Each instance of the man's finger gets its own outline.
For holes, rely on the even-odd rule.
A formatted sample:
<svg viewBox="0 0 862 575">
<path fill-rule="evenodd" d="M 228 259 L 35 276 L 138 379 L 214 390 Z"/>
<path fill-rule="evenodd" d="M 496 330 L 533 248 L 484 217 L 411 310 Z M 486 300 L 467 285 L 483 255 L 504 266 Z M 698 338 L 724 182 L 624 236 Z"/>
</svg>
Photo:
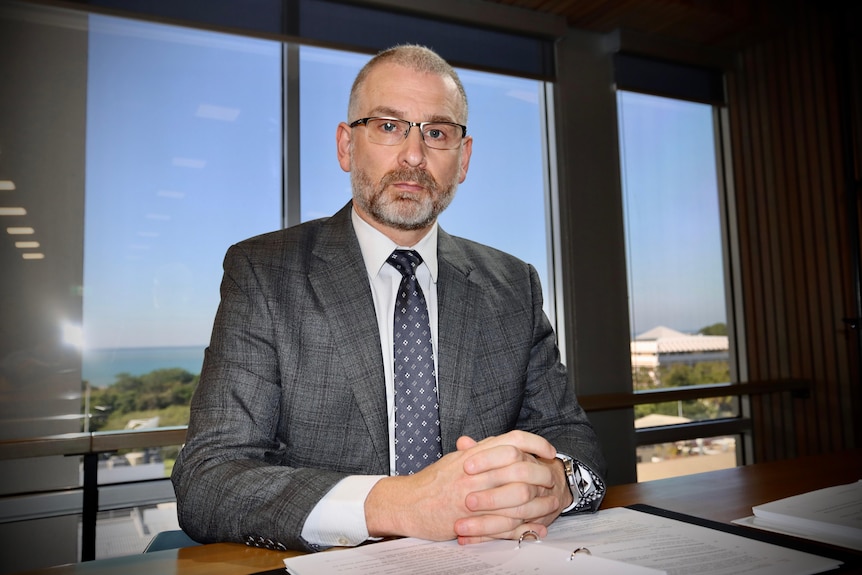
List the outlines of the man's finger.
<svg viewBox="0 0 862 575">
<path fill-rule="evenodd" d="M 505 434 L 484 439 L 468 449 L 472 452 L 465 461 L 465 471 L 472 474 L 481 473 L 493 467 L 495 461 L 476 457 L 487 449 L 506 446 L 514 448 L 525 454 L 529 454 L 548 459 L 553 459 L 556 455 L 556 450 L 549 442 L 540 436 L 530 433 L 516 430 Z"/>
<path fill-rule="evenodd" d="M 463 522 L 456 523 L 456 533 L 459 544 L 473 544 L 492 540 L 507 539 L 517 540 L 524 534 L 530 531 L 534 532 L 539 539 L 547 537 L 547 528 L 544 524 L 536 522 L 512 522 L 506 518 L 502 518 L 490 515 L 480 517 L 481 521 L 470 525 L 458 525 Z M 499 527 L 504 529 L 496 532 L 490 532 Z M 531 534 L 531 539 L 535 537 Z"/>
</svg>

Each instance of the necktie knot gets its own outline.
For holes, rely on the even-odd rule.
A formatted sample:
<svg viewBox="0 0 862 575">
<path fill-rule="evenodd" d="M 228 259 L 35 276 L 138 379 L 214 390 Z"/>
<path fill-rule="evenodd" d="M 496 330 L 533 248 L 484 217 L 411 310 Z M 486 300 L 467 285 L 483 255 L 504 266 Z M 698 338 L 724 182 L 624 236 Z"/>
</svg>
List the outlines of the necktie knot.
<svg viewBox="0 0 862 575">
<path fill-rule="evenodd" d="M 415 275 L 415 270 L 423 261 L 419 253 L 413 250 L 394 250 L 387 260 L 388 263 L 394 267 L 404 276 L 410 276 Z"/>
</svg>

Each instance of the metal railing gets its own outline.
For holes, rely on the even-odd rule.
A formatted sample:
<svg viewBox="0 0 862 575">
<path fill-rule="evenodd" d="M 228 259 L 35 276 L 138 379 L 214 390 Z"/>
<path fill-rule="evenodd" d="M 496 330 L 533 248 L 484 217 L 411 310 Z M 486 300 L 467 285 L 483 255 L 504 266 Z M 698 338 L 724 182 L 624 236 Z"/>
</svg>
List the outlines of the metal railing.
<svg viewBox="0 0 862 575">
<path fill-rule="evenodd" d="M 181 445 L 185 442 L 187 426 L 150 429 L 63 434 L 25 439 L 0 441 L 0 460 L 6 460 L 59 455 L 68 456 L 81 456 L 83 460 L 82 504 L 81 561 L 95 560 L 96 546 L 96 524 L 99 507 L 98 463 L 100 455 L 126 449 L 147 448 Z M 640 392 L 579 396 L 579 401 L 587 412 L 632 408 L 637 405 L 701 399 L 704 398 L 790 392 L 794 397 L 803 398 L 810 396 L 811 380 L 788 379 L 744 384 L 727 383 L 659 389 Z M 740 434 L 751 431 L 751 420 L 743 417 L 685 423 L 636 430 L 636 444 L 640 446 L 719 435 Z"/>
<path fill-rule="evenodd" d="M 788 379 L 748 382 L 743 384 L 735 383 L 724 383 L 665 388 L 643 391 L 583 396 L 578 398 L 585 411 L 590 412 L 632 408 L 637 405 L 695 400 L 707 398 L 734 396 L 738 397 L 779 393 L 790 393 L 792 397 L 803 399 L 810 397 L 813 381 L 806 379 Z M 750 433 L 752 429 L 752 422 L 750 418 L 740 416 L 732 418 L 717 419 L 645 428 L 635 430 L 635 444 L 639 446 L 688 440 L 703 437 Z"/>
<path fill-rule="evenodd" d="M 123 449 L 148 448 L 180 445 L 185 442 L 187 426 L 178 426 L 144 430 L 74 433 L 25 439 L 0 441 L 0 460 L 6 460 L 59 455 L 66 456 L 81 456 L 83 460 L 83 480 L 80 489 L 82 494 L 81 543 L 81 561 L 95 560 L 96 552 L 96 528 L 99 509 L 98 461 L 101 454 L 114 452 Z"/>
</svg>

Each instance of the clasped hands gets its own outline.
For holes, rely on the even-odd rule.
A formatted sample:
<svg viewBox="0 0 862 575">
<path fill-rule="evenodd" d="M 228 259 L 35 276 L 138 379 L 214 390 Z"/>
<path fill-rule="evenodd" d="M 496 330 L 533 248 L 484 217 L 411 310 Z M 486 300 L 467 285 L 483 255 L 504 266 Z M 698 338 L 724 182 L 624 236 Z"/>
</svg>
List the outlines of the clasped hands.
<svg viewBox="0 0 862 575">
<path fill-rule="evenodd" d="M 433 540 L 447 540 L 455 538 L 462 544 L 476 543 L 493 539 L 516 539 L 530 529 L 543 538 L 547 533 L 547 526 L 556 519 L 564 505 L 571 503 L 571 495 L 554 447 L 541 436 L 522 431 L 513 431 L 478 442 L 464 435 L 457 440 L 457 449 L 414 475 L 389 477 L 380 480 L 369 494 L 365 505 L 367 526 L 370 536 L 410 536 Z"/>
</svg>

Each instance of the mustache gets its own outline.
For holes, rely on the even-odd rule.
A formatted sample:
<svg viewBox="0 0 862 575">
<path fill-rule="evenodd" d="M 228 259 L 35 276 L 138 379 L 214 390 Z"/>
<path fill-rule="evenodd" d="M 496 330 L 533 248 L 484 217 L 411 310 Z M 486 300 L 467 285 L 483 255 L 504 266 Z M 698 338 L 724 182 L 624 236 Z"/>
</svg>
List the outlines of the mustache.
<svg viewBox="0 0 862 575">
<path fill-rule="evenodd" d="M 380 190 L 384 189 L 389 185 L 394 183 L 407 181 L 417 183 L 428 190 L 433 192 L 439 189 L 439 185 L 433 176 L 423 169 L 404 167 L 387 173 L 380 179 Z"/>
</svg>

